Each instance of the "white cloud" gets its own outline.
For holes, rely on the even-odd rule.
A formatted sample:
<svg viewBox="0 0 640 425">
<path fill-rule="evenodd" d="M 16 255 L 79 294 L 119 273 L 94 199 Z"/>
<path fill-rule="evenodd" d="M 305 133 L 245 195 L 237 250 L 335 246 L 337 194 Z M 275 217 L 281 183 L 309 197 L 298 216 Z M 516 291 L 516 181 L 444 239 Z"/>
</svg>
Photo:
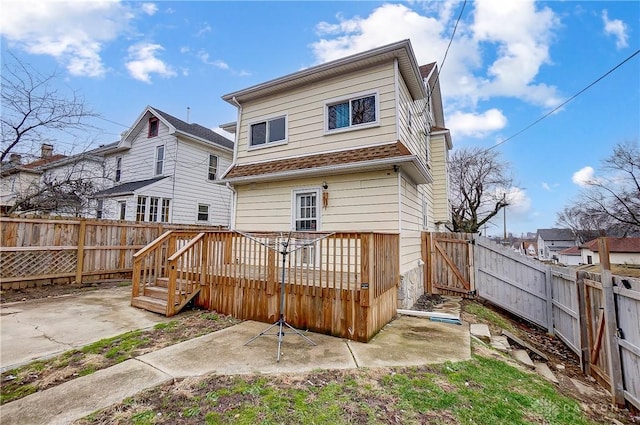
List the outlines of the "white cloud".
<svg viewBox="0 0 640 425">
<path fill-rule="evenodd" d="M 158 10 L 158 8 L 156 4 L 152 3 L 143 3 L 141 7 L 142 11 L 148 15 L 151 16 L 155 14 Z"/>
<path fill-rule="evenodd" d="M 167 78 L 175 76 L 176 72 L 169 66 L 156 56 L 160 52 L 165 49 L 161 45 L 150 43 L 139 43 L 128 47 L 128 60 L 125 65 L 132 77 L 136 79 L 147 83 L 151 83 L 151 74 L 155 74 Z"/>
<path fill-rule="evenodd" d="M 590 183 L 595 181 L 594 170 L 591 166 L 586 166 L 581 169 L 575 172 L 572 177 L 572 181 L 577 185 L 584 187 L 589 186 Z"/>
<path fill-rule="evenodd" d="M 527 194 L 525 190 L 516 187 L 512 187 L 507 190 L 506 199 L 509 204 L 507 212 L 512 216 L 520 217 L 524 217 L 530 212 L 531 208 L 531 200 Z"/>
<path fill-rule="evenodd" d="M 560 185 L 557 183 L 550 184 L 546 182 L 542 182 L 541 185 L 543 189 L 550 192 L 552 191 Z"/>
<path fill-rule="evenodd" d="M 197 57 L 204 63 L 208 65 L 212 65 L 213 66 L 223 70 L 229 70 L 229 65 L 225 62 L 219 59 L 213 60 L 210 59 L 210 54 L 204 51 L 199 51 Z"/>
<path fill-rule="evenodd" d="M 602 13 L 602 18 L 604 26 L 604 30 L 605 34 L 609 35 L 613 35 L 616 39 L 616 48 L 621 49 L 628 46 L 627 37 L 628 39 L 627 28 L 626 24 L 622 21 L 618 19 L 609 20 L 608 16 L 608 12 L 605 8 Z"/>
<path fill-rule="evenodd" d="M 494 131 L 499 130 L 505 127 L 507 123 L 507 119 L 500 110 L 494 108 L 481 113 L 468 113 L 457 111 L 450 114 L 447 121 L 447 125 L 455 136 L 463 136 L 482 137 Z"/>
<path fill-rule="evenodd" d="M 196 37 L 200 37 L 207 33 L 213 32 L 212 31 L 212 29 L 210 25 L 205 23 L 205 24 L 195 35 Z"/>
<path fill-rule="evenodd" d="M 114 1 L 91 1 L 87 2 L 69 1 L 54 1 L 24 0 L 22 1 L 3 1 L 0 17 L 0 32 L 8 40 L 10 48 L 17 48 L 32 54 L 50 55 L 56 58 L 72 75 L 94 77 L 101 77 L 107 72 L 100 55 L 104 44 L 116 39 L 121 33 L 127 31 L 133 15 L 128 7 Z"/>
</svg>

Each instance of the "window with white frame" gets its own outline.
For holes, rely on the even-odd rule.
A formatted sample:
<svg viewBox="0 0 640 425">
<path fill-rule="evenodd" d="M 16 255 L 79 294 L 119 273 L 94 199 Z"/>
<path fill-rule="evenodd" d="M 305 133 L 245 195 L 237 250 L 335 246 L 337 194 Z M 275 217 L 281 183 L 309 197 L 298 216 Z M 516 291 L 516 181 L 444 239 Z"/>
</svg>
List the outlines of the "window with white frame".
<svg viewBox="0 0 640 425">
<path fill-rule="evenodd" d="M 146 206 L 147 198 L 143 196 L 138 196 L 137 200 L 136 217 L 136 221 L 138 222 L 145 221 L 146 210 Z"/>
<path fill-rule="evenodd" d="M 104 200 L 100 199 L 98 201 L 97 199 L 96 212 L 96 218 L 98 219 L 102 219 L 103 217 Z"/>
<path fill-rule="evenodd" d="M 293 213 L 294 221 L 294 227 L 296 231 L 314 231 L 319 230 L 319 208 L 318 204 L 319 196 L 319 190 L 314 189 L 310 190 L 298 190 L 294 191 L 294 209 Z"/>
<path fill-rule="evenodd" d="M 287 134 L 286 123 L 286 116 L 282 116 L 254 123 L 250 125 L 250 138 L 249 145 L 250 147 L 261 146 L 273 143 L 282 142 L 286 141 Z"/>
<path fill-rule="evenodd" d="M 197 220 L 200 221 L 208 221 L 209 219 L 209 205 L 207 204 L 198 204 L 197 215 Z"/>
<path fill-rule="evenodd" d="M 215 180 L 217 175 L 218 161 L 218 156 L 211 154 L 209 155 L 208 174 L 208 180 Z"/>
<path fill-rule="evenodd" d="M 116 157 L 116 161 L 115 178 L 115 182 L 120 182 L 121 178 L 122 168 L 122 157 L 120 156 L 118 157 Z"/>
<path fill-rule="evenodd" d="M 164 159 L 165 153 L 165 149 L 164 145 L 163 145 L 156 147 L 155 173 L 155 175 L 162 175 L 163 173 Z"/>
<path fill-rule="evenodd" d="M 428 205 L 427 201 L 423 196 L 422 209 L 422 226 L 423 230 L 427 230 L 429 226 L 428 219 Z"/>
<path fill-rule="evenodd" d="M 150 197 L 149 206 L 149 217 L 148 221 L 153 222 L 159 221 L 158 220 L 158 216 L 160 199 L 157 197 Z"/>
<path fill-rule="evenodd" d="M 148 123 L 148 138 L 154 137 L 158 136 L 159 124 L 159 119 L 155 117 L 150 117 Z"/>
<path fill-rule="evenodd" d="M 367 95 L 350 98 L 338 101 L 332 101 L 327 103 L 326 108 L 326 130 L 332 131 L 373 124 L 377 123 L 378 119 L 378 103 L 377 94 L 367 94 Z"/>
<path fill-rule="evenodd" d="M 126 203 L 125 201 L 121 201 L 117 204 L 119 204 L 119 219 L 121 220 L 125 220 L 126 218 Z"/>
<path fill-rule="evenodd" d="M 170 208 L 169 210 L 170 204 L 170 199 L 164 198 L 162 199 L 161 218 L 160 222 L 169 222 L 169 214 Z"/>
</svg>

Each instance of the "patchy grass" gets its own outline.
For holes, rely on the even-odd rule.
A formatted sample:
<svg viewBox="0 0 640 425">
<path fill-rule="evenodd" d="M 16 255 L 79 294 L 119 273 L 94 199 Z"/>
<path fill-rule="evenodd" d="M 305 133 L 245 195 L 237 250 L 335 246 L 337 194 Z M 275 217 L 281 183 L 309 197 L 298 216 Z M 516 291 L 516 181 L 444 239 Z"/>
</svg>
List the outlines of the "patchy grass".
<svg viewBox="0 0 640 425">
<path fill-rule="evenodd" d="M 357 423 L 388 424 L 532 424 L 583 425 L 602 423 L 591 420 L 582 412 L 577 401 L 559 394 L 554 387 L 534 374 L 523 371 L 498 360 L 475 355 L 470 361 L 426 367 L 387 369 L 361 369 L 345 371 L 318 371 L 303 375 L 259 376 L 211 376 L 181 380 L 139 394 L 124 403 L 94 414 L 78 422 L 83 425 L 111 423 L 166 424 L 194 423 L 213 424 L 349 424 Z"/>
<path fill-rule="evenodd" d="M 492 325 L 497 328 L 499 328 L 513 332 L 515 331 L 515 327 L 513 326 L 512 322 L 500 315 L 490 308 L 483 305 L 477 302 L 470 302 L 463 302 L 463 311 L 472 315 L 479 321 Z"/>
<path fill-rule="evenodd" d="M 9 370 L 1 374 L 0 405 L 79 377 L 91 374 L 98 370 L 106 368 L 146 353 L 180 342 L 231 326 L 239 321 L 228 316 L 209 312 L 183 312 L 172 321 L 155 325 L 153 329 L 141 331 L 132 331 L 115 337 L 103 339 L 76 350 L 69 351 L 47 360 L 33 362 L 19 368 Z"/>
</svg>

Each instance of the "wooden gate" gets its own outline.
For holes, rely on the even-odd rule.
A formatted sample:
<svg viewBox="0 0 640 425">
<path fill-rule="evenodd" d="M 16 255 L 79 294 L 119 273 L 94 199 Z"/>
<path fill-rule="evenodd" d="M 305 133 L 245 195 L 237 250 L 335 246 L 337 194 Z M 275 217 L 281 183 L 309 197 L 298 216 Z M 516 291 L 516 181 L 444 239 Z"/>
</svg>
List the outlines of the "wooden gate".
<svg viewBox="0 0 640 425">
<path fill-rule="evenodd" d="M 423 257 L 426 265 L 425 280 L 425 293 L 462 296 L 466 298 L 471 298 L 475 296 L 475 287 L 473 265 L 473 234 L 457 233 L 423 233 Z"/>
<path fill-rule="evenodd" d="M 608 354 L 606 349 L 607 345 L 605 339 L 606 326 L 602 285 L 600 281 L 601 276 L 597 274 L 585 273 L 584 284 L 584 291 L 586 320 L 587 346 L 589 350 L 587 371 L 599 381 L 603 385 L 609 387 L 611 384 L 608 372 Z"/>
</svg>

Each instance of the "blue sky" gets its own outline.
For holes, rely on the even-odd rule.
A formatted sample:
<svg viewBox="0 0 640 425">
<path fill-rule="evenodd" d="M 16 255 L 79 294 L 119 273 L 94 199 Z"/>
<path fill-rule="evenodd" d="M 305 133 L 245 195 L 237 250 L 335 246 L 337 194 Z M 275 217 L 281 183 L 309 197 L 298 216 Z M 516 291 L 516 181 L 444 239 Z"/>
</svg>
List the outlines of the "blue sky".
<svg viewBox="0 0 640 425">
<path fill-rule="evenodd" d="M 441 62 L 463 3 L 455 1 L 409 2 L 275 2 L 159 1 L 155 2 L 3 0 L 0 24 L 2 57 L 5 62 L 7 50 L 46 75 L 57 70 L 61 77 L 60 90 L 77 90 L 92 108 L 106 119 L 93 122 L 99 129 L 83 135 L 54 134 L 56 150 L 66 153 L 86 147 L 88 139 L 94 145 L 116 141 L 148 104 L 184 119 L 190 107 L 190 121 L 213 128 L 236 119 L 236 109 L 221 100 L 222 95 L 326 61 L 410 37 L 419 63 Z M 523 129 L 637 51 L 640 46 L 640 1 L 562 1 L 547 2 L 484 0 L 467 3 L 440 76 L 447 126 L 451 129 L 454 147 L 471 146 L 491 147 Z M 512 189 L 512 204 L 507 211 L 508 231 L 517 234 L 555 225 L 556 213 L 580 192 L 582 181 L 596 173 L 617 142 L 640 140 L 640 55 L 636 56 L 595 86 L 529 130 L 496 148 L 511 163 L 519 189 Z M 501 219 L 499 225 L 487 228 L 488 234 L 502 234 Z"/>
</svg>

